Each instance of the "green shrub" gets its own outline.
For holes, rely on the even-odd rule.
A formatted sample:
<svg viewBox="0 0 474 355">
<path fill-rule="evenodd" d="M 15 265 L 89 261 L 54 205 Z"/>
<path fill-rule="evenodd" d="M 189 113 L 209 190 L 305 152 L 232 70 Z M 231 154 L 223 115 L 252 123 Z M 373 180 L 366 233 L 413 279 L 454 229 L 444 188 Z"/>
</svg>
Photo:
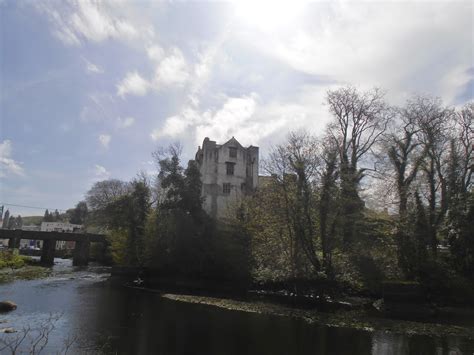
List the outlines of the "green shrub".
<svg viewBox="0 0 474 355">
<path fill-rule="evenodd" d="M 18 254 L 18 250 L 4 250 L 0 251 L 0 269 L 9 267 L 10 268 L 20 268 L 22 267 L 31 260 L 31 258 L 24 256 Z"/>
</svg>

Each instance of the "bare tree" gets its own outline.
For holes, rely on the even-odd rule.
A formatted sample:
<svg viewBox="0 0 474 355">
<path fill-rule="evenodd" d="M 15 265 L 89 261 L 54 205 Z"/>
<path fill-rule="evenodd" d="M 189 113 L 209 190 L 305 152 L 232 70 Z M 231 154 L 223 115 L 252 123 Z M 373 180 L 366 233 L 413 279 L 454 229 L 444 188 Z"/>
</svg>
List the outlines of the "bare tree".
<svg viewBox="0 0 474 355">
<path fill-rule="evenodd" d="M 337 148 L 330 139 L 323 142 L 321 158 L 323 162 L 320 173 L 321 179 L 320 187 L 319 214 L 319 225 L 323 258 L 323 267 L 328 275 L 332 275 L 332 249 L 334 248 L 335 230 L 338 219 L 340 207 L 337 202 L 338 200 L 338 191 L 337 182 L 339 173 L 338 169 Z"/>
<path fill-rule="evenodd" d="M 276 147 L 270 155 L 269 159 L 265 165 L 267 172 L 273 175 L 281 187 L 285 197 L 286 213 L 290 235 L 294 237 L 294 259 L 296 263 L 298 259 L 298 250 L 301 249 L 315 270 L 319 270 L 321 266 L 319 259 L 316 252 L 316 231 L 314 217 L 314 204 L 312 182 L 315 178 L 319 162 L 317 151 L 318 147 L 316 140 L 310 135 L 304 132 L 289 133 L 287 143 Z"/>
<path fill-rule="evenodd" d="M 0 338 L 0 353 L 21 354 L 25 353 L 33 355 L 40 354 L 45 350 L 50 340 L 51 335 L 56 328 L 56 324 L 63 314 L 50 314 L 48 318 L 39 322 L 38 324 L 30 324 L 25 326 L 22 330 L 15 334 L 9 334 L 2 338 Z M 67 337 L 63 342 L 63 347 L 56 354 L 66 354 L 71 349 L 72 345 L 76 342 L 78 337 L 76 335 Z"/>
<path fill-rule="evenodd" d="M 420 130 L 420 139 L 423 145 L 426 155 L 421 167 L 423 171 L 427 189 L 426 196 L 428 203 L 429 237 L 432 254 L 436 256 L 437 246 L 437 232 L 448 208 L 446 167 L 447 169 L 447 155 L 449 140 L 448 129 L 449 121 L 453 116 L 453 110 L 443 106 L 439 98 L 426 97 L 418 96 L 411 102 L 413 113 L 416 117 Z"/>
<path fill-rule="evenodd" d="M 473 184 L 472 177 L 474 173 L 474 100 L 468 103 L 456 114 L 455 119 L 457 127 L 457 139 L 460 144 L 461 171 L 460 172 L 460 187 L 461 193 L 467 193 Z"/>
<path fill-rule="evenodd" d="M 328 133 L 337 146 L 340 164 L 341 196 L 344 200 L 342 213 L 343 219 L 343 239 L 345 246 L 350 245 L 354 240 L 356 222 L 360 217 L 364 204 L 359 195 L 358 189 L 366 171 L 370 169 L 368 166 L 362 167 L 360 163 L 371 151 L 374 146 L 380 139 L 386 128 L 391 112 L 384 100 L 384 93 L 378 89 L 362 92 L 351 86 L 328 92 L 327 97 L 330 112 L 334 117 L 334 121 L 328 126 Z"/>
<path fill-rule="evenodd" d="M 113 201 L 129 192 L 129 187 L 128 183 L 120 180 L 114 179 L 110 179 L 97 182 L 93 185 L 91 189 L 87 192 L 86 196 L 86 200 L 89 207 L 93 210 L 99 210 L 104 209 Z"/>
<path fill-rule="evenodd" d="M 406 216 L 408 200 L 411 185 L 415 180 L 426 153 L 422 146 L 422 142 L 419 139 L 420 128 L 417 122 L 417 112 L 412 102 L 408 102 L 405 107 L 397 110 L 397 123 L 391 132 L 386 135 L 385 147 L 388 155 L 389 161 L 395 176 L 398 198 L 398 211 L 400 220 L 404 220 Z"/>
</svg>

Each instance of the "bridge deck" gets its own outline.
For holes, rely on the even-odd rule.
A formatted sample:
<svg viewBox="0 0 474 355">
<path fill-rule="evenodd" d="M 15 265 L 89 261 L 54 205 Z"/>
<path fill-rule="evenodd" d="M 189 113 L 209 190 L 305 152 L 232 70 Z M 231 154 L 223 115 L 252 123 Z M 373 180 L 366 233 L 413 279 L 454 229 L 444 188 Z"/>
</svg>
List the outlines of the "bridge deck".
<svg viewBox="0 0 474 355">
<path fill-rule="evenodd" d="M 15 238 L 35 240 L 39 240 L 74 241 L 83 241 L 87 240 L 91 242 L 95 242 L 106 243 L 105 235 L 98 234 L 84 233 L 54 232 L 38 231 L 13 230 L 5 229 L 0 229 L 0 239 L 8 239 Z"/>
</svg>

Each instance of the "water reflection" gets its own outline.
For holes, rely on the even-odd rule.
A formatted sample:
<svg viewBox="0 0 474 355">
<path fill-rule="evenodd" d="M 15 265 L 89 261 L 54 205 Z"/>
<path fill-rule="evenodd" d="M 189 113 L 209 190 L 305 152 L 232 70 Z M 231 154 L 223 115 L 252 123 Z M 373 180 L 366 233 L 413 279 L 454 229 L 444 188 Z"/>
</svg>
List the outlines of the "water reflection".
<svg viewBox="0 0 474 355">
<path fill-rule="evenodd" d="M 434 338 L 426 336 L 410 336 L 390 333 L 388 332 L 377 331 L 372 334 L 372 354 L 383 355 L 423 354 L 430 355 L 434 354 L 439 355 L 452 355 L 473 354 L 474 345 L 470 342 L 457 337 Z"/>
<path fill-rule="evenodd" d="M 63 314 L 59 325 L 52 336 L 46 353 L 53 353 L 61 346 L 64 339 L 71 334 L 79 334 L 74 353 L 159 354 L 333 354 L 473 354 L 474 343 L 452 337 L 436 339 L 430 337 L 397 335 L 385 332 L 367 332 L 341 328 L 332 328 L 309 324 L 304 321 L 282 317 L 225 310 L 209 306 L 183 303 L 161 298 L 156 294 L 114 285 L 104 280 L 103 268 L 92 268 L 73 271 L 72 267 L 62 263 L 53 277 L 44 280 L 22 281 L 0 286 L 0 298 L 15 300 L 19 306 L 18 310 L 8 315 L 9 326 L 17 327 L 59 312 Z"/>
<path fill-rule="evenodd" d="M 300 320 L 241 312 L 228 311 L 208 306 L 182 303 L 160 298 L 153 294 L 141 293 L 135 290 L 119 291 L 110 287 L 101 296 L 99 311 L 95 322 L 104 332 L 101 339 L 110 339 L 109 347 L 131 354 L 147 354 L 156 352 L 167 354 L 336 354 L 370 354 L 371 342 L 369 333 L 337 328 L 332 328 L 310 325 Z"/>
</svg>

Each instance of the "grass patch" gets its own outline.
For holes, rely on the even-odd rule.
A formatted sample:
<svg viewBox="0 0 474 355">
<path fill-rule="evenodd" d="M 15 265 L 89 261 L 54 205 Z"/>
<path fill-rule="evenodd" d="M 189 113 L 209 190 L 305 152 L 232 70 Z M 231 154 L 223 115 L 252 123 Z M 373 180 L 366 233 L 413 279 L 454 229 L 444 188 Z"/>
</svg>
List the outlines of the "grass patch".
<svg viewBox="0 0 474 355">
<path fill-rule="evenodd" d="M 26 265 L 26 266 L 19 268 L 14 269 L 10 269 L 6 268 L 0 269 L 0 284 L 5 283 L 11 282 L 17 280 L 29 280 L 47 277 L 51 274 L 51 269 L 46 267 L 30 265 Z"/>
<path fill-rule="evenodd" d="M 0 269 L 8 268 L 15 269 L 20 268 L 28 264 L 31 264 L 33 259 L 27 256 L 19 255 L 18 250 L 12 249 L 5 250 L 0 250 Z"/>
<path fill-rule="evenodd" d="M 50 276 L 51 270 L 48 268 L 37 266 L 35 260 L 30 257 L 21 255 L 18 254 L 18 250 L 0 250 L 0 283 L 10 282 L 16 280 L 28 280 Z"/>
</svg>

